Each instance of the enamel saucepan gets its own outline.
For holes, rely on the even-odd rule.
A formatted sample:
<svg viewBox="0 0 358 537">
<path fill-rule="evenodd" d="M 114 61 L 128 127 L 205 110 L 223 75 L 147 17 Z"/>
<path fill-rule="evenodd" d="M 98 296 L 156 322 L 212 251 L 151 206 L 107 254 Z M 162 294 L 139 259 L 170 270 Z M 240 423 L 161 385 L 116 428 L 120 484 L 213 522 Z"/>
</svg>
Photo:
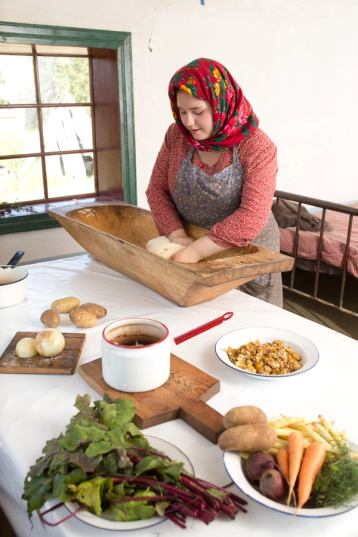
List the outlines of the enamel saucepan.
<svg viewBox="0 0 358 537">
<path fill-rule="evenodd" d="M 28 274 L 27 270 L 22 267 L 16 267 L 17 264 L 24 254 L 24 251 L 18 251 L 10 260 L 7 265 L 0 265 L 0 308 L 3 308 L 15 305 L 21 303 L 26 298 L 27 292 L 27 280 Z"/>
</svg>

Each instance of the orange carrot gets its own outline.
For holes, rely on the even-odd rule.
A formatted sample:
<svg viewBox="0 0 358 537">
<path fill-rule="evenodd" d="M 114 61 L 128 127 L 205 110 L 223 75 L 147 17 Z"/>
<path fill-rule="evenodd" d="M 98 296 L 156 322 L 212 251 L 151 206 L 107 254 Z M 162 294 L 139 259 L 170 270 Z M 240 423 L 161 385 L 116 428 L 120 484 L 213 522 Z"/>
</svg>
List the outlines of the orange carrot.
<svg viewBox="0 0 358 537">
<path fill-rule="evenodd" d="M 289 434 L 288 439 L 288 462 L 289 478 L 288 482 L 289 486 L 289 492 L 287 501 L 287 505 L 289 505 L 291 500 L 292 495 L 296 481 L 299 471 L 304 451 L 303 436 L 300 431 L 294 431 Z"/>
<path fill-rule="evenodd" d="M 308 500 L 310 496 L 314 482 L 325 461 L 326 453 L 326 447 L 320 442 L 315 441 L 306 448 L 299 473 L 298 480 L 298 500 L 297 509 L 300 509 Z"/>
<path fill-rule="evenodd" d="M 288 459 L 288 450 L 285 448 L 280 448 L 277 453 L 276 456 L 276 460 L 281 473 L 288 483 L 289 480 Z"/>
</svg>

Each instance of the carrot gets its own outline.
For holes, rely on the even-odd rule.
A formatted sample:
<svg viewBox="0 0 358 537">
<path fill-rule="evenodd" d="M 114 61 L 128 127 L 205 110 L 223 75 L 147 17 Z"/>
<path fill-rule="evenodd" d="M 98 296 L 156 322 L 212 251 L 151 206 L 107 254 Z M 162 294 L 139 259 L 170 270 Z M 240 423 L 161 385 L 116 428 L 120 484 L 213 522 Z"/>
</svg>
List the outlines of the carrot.
<svg viewBox="0 0 358 537">
<path fill-rule="evenodd" d="M 288 482 L 289 488 L 289 492 L 287 501 L 287 505 L 289 505 L 291 500 L 292 495 L 296 481 L 299 471 L 304 451 L 303 436 L 300 431 L 294 431 L 289 434 L 288 439 L 288 464 L 289 478 Z"/>
<path fill-rule="evenodd" d="M 298 479 L 298 500 L 297 509 L 300 509 L 308 500 L 310 496 L 314 482 L 325 461 L 326 453 L 326 447 L 322 442 L 314 441 L 306 449 L 303 457 Z"/>
<path fill-rule="evenodd" d="M 279 449 L 276 455 L 276 460 L 281 473 L 283 475 L 287 482 L 289 481 L 288 460 L 288 450 L 285 448 L 279 448 Z"/>
</svg>

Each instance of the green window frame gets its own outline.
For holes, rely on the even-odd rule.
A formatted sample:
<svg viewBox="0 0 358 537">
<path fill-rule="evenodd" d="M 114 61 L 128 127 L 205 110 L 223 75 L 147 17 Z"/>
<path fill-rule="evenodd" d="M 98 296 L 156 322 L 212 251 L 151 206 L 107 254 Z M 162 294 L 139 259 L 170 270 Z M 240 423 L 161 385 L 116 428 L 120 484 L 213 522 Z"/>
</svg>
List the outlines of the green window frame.
<svg viewBox="0 0 358 537">
<path fill-rule="evenodd" d="M 125 201 L 134 205 L 137 204 L 135 143 L 134 114 L 132 60 L 131 33 L 102 30 L 16 23 L 0 21 L 0 43 L 14 43 L 46 45 L 55 45 L 117 49 L 120 123 L 122 177 L 124 196 Z M 41 218 L 41 225 L 37 214 L 37 223 L 31 227 L 30 220 L 33 216 L 11 217 L 0 219 L 0 234 L 15 231 L 26 231 L 30 229 L 38 229 L 55 226 L 55 222 L 51 223 L 49 217 Z"/>
</svg>

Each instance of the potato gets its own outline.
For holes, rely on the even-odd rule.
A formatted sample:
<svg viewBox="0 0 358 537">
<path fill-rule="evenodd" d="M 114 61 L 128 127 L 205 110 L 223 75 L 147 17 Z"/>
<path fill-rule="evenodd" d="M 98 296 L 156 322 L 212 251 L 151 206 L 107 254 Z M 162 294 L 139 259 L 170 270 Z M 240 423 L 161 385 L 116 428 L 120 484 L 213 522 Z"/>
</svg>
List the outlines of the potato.
<svg viewBox="0 0 358 537">
<path fill-rule="evenodd" d="M 91 312 L 86 309 L 78 307 L 70 312 L 70 319 L 74 325 L 80 328 L 87 328 L 95 326 L 97 322 L 97 318 L 95 314 Z"/>
<path fill-rule="evenodd" d="M 35 339 L 35 344 L 37 352 L 41 355 L 47 357 L 52 357 L 57 355 L 64 349 L 65 345 L 65 339 L 62 333 L 54 329 L 46 329 L 48 330 L 43 330 L 38 333 Z"/>
<path fill-rule="evenodd" d="M 107 310 L 102 306 L 98 304 L 94 303 L 84 303 L 79 306 L 80 309 L 84 309 L 95 315 L 97 319 L 103 318 L 107 313 Z"/>
<path fill-rule="evenodd" d="M 43 324 L 47 327 L 52 328 L 56 328 L 60 323 L 60 315 L 55 311 L 51 310 L 53 309 L 49 309 L 44 311 L 41 315 L 40 319 Z"/>
<path fill-rule="evenodd" d="M 31 358 L 37 354 L 37 351 L 35 345 L 35 339 L 30 337 L 26 337 L 21 339 L 17 342 L 15 350 L 15 354 L 20 358 Z"/>
<path fill-rule="evenodd" d="M 80 299 L 76 297 L 66 297 L 64 298 L 58 299 L 52 302 L 51 307 L 51 309 L 57 312 L 58 313 L 70 313 L 71 311 L 72 310 L 80 305 Z"/>
<path fill-rule="evenodd" d="M 218 444 L 220 448 L 226 451 L 240 451 L 251 452 L 264 451 L 270 449 L 275 444 L 277 437 L 276 431 L 266 424 L 255 423 L 257 424 L 246 424 L 229 428 L 224 431 L 218 438 Z"/>
<path fill-rule="evenodd" d="M 246 424 L 251 423 L 267 423 L 267 418 L 264 412 L 259 408 L 255 406 L 248 406 L 241 406 L 235 407 L 228 411 L 224 416 L 224 426 L 226 429 L 228 428 Z"/>
</svg>

